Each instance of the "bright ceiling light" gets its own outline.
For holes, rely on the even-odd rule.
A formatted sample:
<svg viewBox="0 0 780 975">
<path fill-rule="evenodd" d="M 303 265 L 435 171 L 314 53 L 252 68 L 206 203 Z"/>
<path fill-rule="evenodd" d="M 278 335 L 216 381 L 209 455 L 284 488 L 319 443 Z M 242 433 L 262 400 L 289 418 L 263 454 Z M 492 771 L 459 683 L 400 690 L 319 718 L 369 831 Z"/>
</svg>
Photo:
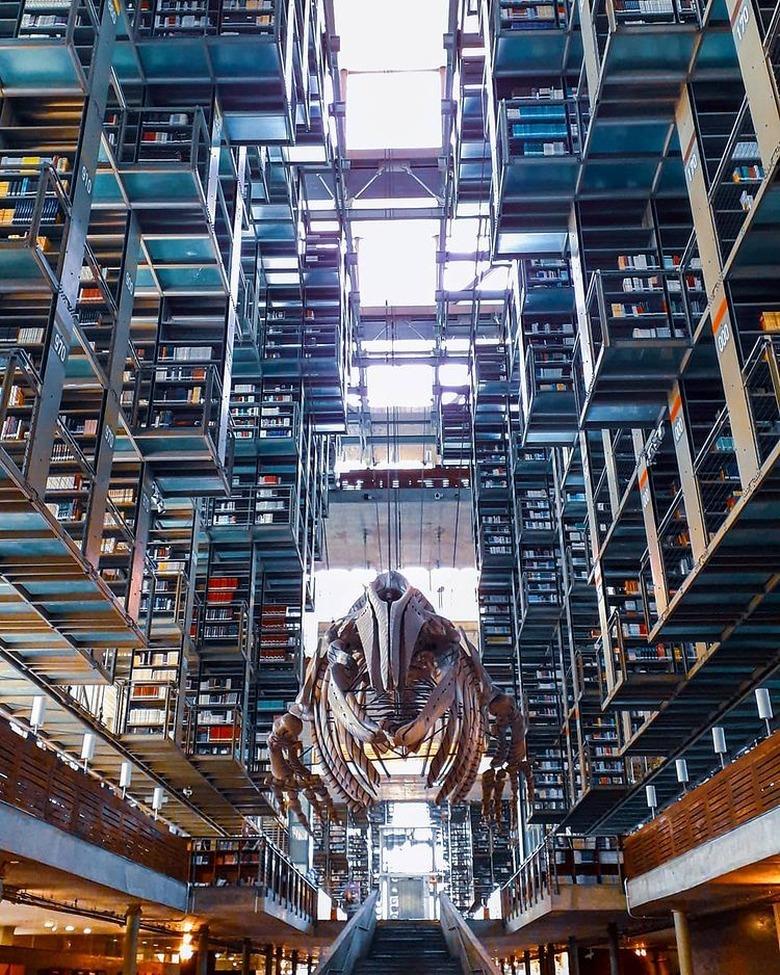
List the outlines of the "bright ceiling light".
<svg viewBox="0 0 780 975">
<path fill-rule="evenodd" d="M 373 409 L 400 408 L 422 408 L 431 406 L 433 393 L 433 369 L 429 366 L 421 364 L 391 365 L 371 365 L 367 370 L 367 389 L 369 406 Z"/>
<path fill-rule="evenodd" d="M 373 72 L 349 75 L 346 94 L 347 150 L 419 149 L 440 147 L 442 138 L 441 107 L 442 91 L 439 71 Z"/>
</svg>

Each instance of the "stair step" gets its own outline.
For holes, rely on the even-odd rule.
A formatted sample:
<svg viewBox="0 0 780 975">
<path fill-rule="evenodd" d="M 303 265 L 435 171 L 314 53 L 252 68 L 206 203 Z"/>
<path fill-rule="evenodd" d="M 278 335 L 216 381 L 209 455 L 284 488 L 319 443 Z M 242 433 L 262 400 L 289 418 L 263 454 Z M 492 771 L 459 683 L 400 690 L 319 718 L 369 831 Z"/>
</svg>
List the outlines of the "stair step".
<svg viewBox="0 0 780 975">
<path fill-rule="evenodd" d="M 423 975 L 458 975 L 460 968 L 448 951 L 439 922 L 397 922 L 379 921 L 368 953 L 359 961 L 354 970 L 354 975 Z"/>
</svg>

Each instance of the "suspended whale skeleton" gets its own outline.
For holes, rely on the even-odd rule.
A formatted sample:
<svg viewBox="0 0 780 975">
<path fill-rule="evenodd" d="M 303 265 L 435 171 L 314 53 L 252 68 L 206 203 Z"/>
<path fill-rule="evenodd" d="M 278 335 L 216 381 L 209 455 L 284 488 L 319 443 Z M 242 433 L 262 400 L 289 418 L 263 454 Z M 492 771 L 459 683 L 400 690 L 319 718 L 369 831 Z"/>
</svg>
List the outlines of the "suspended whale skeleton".
<svg viewBox="0 0 780 975">
<path fill-rule="evenodd" d="M 524 775 L 530 795 L 533 786 L 525 743 L 526 720 L 515 700 L 496 685 L 486 671 L 474 646 L 451 622 L 438 614 L 424 596 L 397 571 L 379 574 L 344 618 L 331 625 L 309 662 L 301 691 L 286 713 L 276 718 L 268 740 L 272 788 L 281 807 L 290 809 L 308 827 L 299 796 L 304 795 L 320 818 L 335 816 L 335 799 L 354 811 L 370 807 L 380 799 L 381 777 L 377 765 L 387 774 L 389 759 L 424 754 L 423 774 L 427 788 L 435 790 L 436 803 L 465 801 L 475 781 L 490 738 L 496 740 L 496 751 L 482 779 L 482 806 L 486 819 L 501 821 L 502 796 L 508 779 L 512 796 L 512 816 L 517 807 L 520 774 Z M 322 774 L 313 773 L 302 761 L 304 721 L 311 725 L 311 736 Z"/>
</svg>

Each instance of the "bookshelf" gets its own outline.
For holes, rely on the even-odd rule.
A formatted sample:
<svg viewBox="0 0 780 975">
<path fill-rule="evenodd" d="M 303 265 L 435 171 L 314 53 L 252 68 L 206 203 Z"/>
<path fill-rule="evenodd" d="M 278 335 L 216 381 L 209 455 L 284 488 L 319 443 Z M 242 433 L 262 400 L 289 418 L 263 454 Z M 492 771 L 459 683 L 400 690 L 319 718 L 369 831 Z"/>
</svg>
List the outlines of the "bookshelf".
<svg viewBox="0 0 780 975">
<path fill-rule="evenodd" d="M 67 156 L 21 155 L 1 154 L 0 160 L 0 265 L 5 281 L 2 291 L 21 290 L 51 292 L 56 290 L 58 269 L 68 225 L 69 209 L 66 188 L 70 161 Z"/>
<path fill-rule="evenodd" d="M 517 31 L 554 30 L 561 30 L 566 29 L 568 22 L 568 9 L 567 4 L 558 2 L 546 3 L 535 0 L 501 0 L 498 5 L 501 30 Z"/>
<path fill-rule="evenodd" d="M 201 666 L 197 679 L 197 692 L 190 716 L 190 737 L 189 751 L 196 758 L 228 759 L 239 764 L 244 761 L 245 737 L 244 716 L 246 712 L 244 701 L 246 688 L 246 672 L 243 668 L 227 665 Z"/>
<path fill-rule="evenodd" d="M 162 38 L 184 38 L 196 36 L 229 36 L 275 37 L 279 21 L 283 19 L 284 6 L 276 0 L 142 0 L 137 9 L 136 20 L 137 29 L 140 35 Z"/>
</svg>

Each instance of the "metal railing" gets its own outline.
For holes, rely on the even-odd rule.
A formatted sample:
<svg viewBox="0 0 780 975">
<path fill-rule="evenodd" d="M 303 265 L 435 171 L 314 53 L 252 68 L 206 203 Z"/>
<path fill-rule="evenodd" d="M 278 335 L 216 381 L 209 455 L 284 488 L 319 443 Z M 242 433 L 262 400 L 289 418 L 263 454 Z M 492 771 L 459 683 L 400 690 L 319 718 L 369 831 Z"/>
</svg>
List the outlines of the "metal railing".
<svg viewBox="0 0 780 975">
<path fill-rule="evenodd" d="M 294 502 L 294 487 L 290 485 L 263 485 L 254 487 L 236 489 L 229 499 L 213 499 L 208 506 L 207 523 L 211 528 L 228 530 L 232 528 L 247 530 L 254 529 L 289 527 L 291 536 L 296 536 L 302 513 L 300 505 Z"/>
<path fill-rule="evenodd" d="M 26 476 L 29 459 L 29 449 L 32 441 L 41 383 L 41 378 L 28 353 L 23 348 L 15 347 L 0 353 L 0 372 L 2 379 L 0 390 L 0 444 L 6 456 L 15 466 L 20 475 Z"/>
<path fill-rule="evenodd" d="M 502 3 L 497 0 L 493 0 L 491 13 L 493 31 L 565 30 L 570 22 L 570 6 L 568 2 L 542 5 L 534 0 L 515 0 L 511 3 Z M 541 6 L 543 9 L 542 14 L 538 13 Z"/>
<path fill-rule="evenodd" d="M 693 553 L 683 494 L 680 490 L 673 500 L 668 510 L 660 520 L 658 526 L 658 541 L 664 573 L 667 599 L 671 598 L 677 591 L 694 566 Z"/>
<path fill-rule="evenodd" d="M 741 494 L 741 482 L 728 410 L 725 406 L 721 411 L 694 462 L 694 472 L 698 482 L 705 525 L 710 538 L 716 534 L 725 521 Z"/>
<path fill-rule="evenodd" d="M 532 909 L 542 901 L 560 894 L 564 886 L 620 885 L 622 877 L 622 855 L 620 838 L 613 836 L 588 837 L 553 834 L 546 839 L 521 865 L 515 874 L 501 889 L 502 916 L 505 920 L 516 917 Z"/>
<path fill-rule="evenodd" d="M 198 175 L 205 194 L 211 158 L 211 130 L 202 107 L 186 108 L 164 106 L 160 108 L 109 110 L 106 128 L 110 132 L 117 131 L 115 152 L 117 165 L 121 167 L 127 165 L 157 169 L 185 165 Z"/>
<path fill-rule="evenodd" d="M 669 676 L 684 677 L 695 658 L 687 650 L 687 645 L 659 642 L 647 643 L 647 624 L 633 622 L 640 630 L 635 634 L 626 631 L 626 627 L 632 624 L 621 615 L 620 609 L 615 609 L 609 618 L 607 636 L 608 653 L 599 656 L 600 678 L 603 701 L 620 689 L 630 687 L 635 678 L 647 678 Z M 649 701 L 655 700 L 658 695 L 657 689 L 650 687 Z"/>
<path fill-rule="evenodd" d="M 461 970 L 476 975 L 500 975 L 500 970 L 484 947 L 471 930 L 463 917 L 446 894 L 439 893 L 439 904 L 440 923 L 449 954 L 459 962 Z"/>
<path fill-rule="evenodd" d="M 193 887 L 250 887 L 266 898 L 273 899 L 311 923 L 317 918 L 317 889 L 285 855 L 264 836 L 243 836 L 228 838 L 195 838 L 191 839 L 190 882 Z"/>
<path fill-rule="evenodd" d="M 117 706 L 117 713 L 119 721 L 119 733 L 126 735 L 142 734 L 146 737 L 176 740 L 180 726 L 180 705 L 182 701 L 179 685 L 174 683 L 156 684 L 159 695 L 151 698 L 147 695 L 137 698 L 133 697 L 135 681 L 131 679 L 129 683 L 120 685 Z M 155 709 L 159 714 L 159 719 L 155 725 L 151 725 L 148 714 L 138 715 L 138 720 L 133 720 L 134 705 L 139 712 L 147 710 L 150 703 L 155 704 Z M 148 681 L 138 681 L 146 690 L 150 685 Z"/>
<path fill-rule="evenodd" d="M 709 192 L 709 199 L 717 231 L 717 240 L 722 262 L 726 262 L 736 239 L 752 208 L 756 194 L 765 176 L 748 102 L 746 97 L 737 115 L 724 151 L 712 180 Z"/>
<path fill-rule="evenodd" d="M 157 431 L 188 436 L 194 433 L 210 439 L 212 450 L 216 456 L 222 402 L 222 386 L 217 364 L 200 364 L 170 362 L 165 364 L 142 366 L 135 375 L 131 426 L 134 433 L 148 434 Z"/>
<path fill-rule="evenodd" d="M 742 371 L 743 382 L 749 401 L 759 460 L 761 464 L 765 463 L 780 439 L 780 336 L 767 335 L 759 338 L 747 359 Z"/>
<path fill-rule="evenodd" d="M 208 653 L 207 646 L 212 643 L 222 647 L 227 644 L 235 647 L 237 652 L 247 658 L 251 647 L 249 638 L 251 631 L 248 601 L 244 599 L 223 603 L 211 603 L 207 600 L 202 604 L 197 629 L 199 635 L 198 643 L 202 653 Z"/>
<path fill-rule="evenodd" d="M 622 25 L 633 26 L 666 24 L 673 25 L 687 24 L 700 26 L 702 13 L 697 0 L 605 0 L 604 6 L 612 32 Z"/>
<path fill-rule="evenodd" d="M 350 975 L 362 957 L 367 953 L 374 935 L 377 918 L 377 908 L 379 893 L 374 891 L 349 921 L 333 943 L 327 950 L 316 970 L 316 975 Z"/>
</svg>

